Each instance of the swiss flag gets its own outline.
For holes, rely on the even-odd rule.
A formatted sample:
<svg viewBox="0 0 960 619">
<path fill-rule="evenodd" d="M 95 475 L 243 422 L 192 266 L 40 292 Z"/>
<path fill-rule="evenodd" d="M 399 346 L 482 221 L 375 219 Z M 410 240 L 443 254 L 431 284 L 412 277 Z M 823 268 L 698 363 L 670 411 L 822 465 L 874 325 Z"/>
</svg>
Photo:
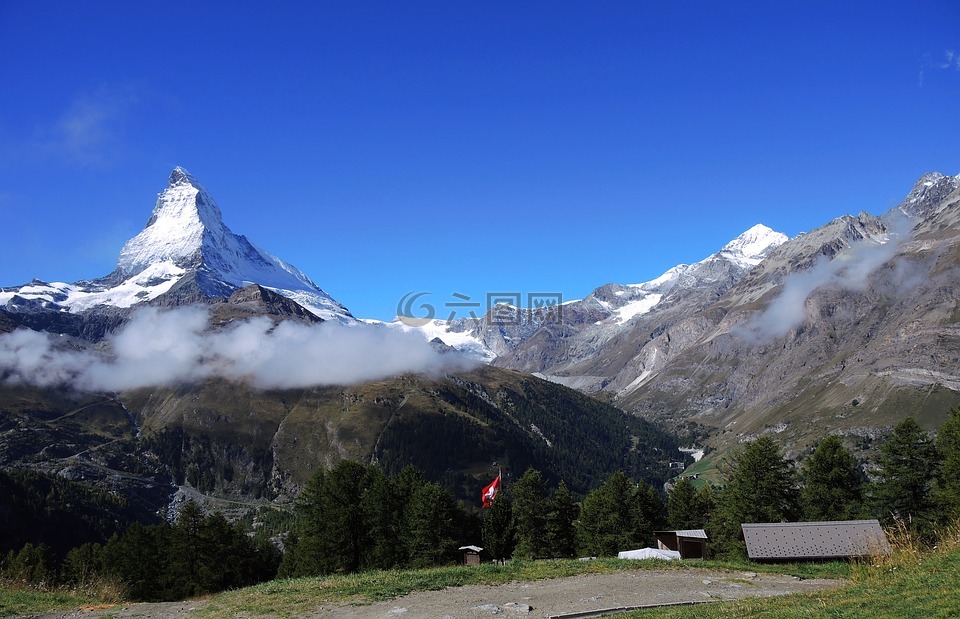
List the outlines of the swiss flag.
<svg viewBox="0 0 960 619">
<path fill-rule="evenodd" d="M 498 495 L 500 488 L 501 478 L 499 474 L 492 482 L 483 489 L 482 494 L 482 507 L 486 508 L 491 506 L 494 499 Z"/>
</svg>

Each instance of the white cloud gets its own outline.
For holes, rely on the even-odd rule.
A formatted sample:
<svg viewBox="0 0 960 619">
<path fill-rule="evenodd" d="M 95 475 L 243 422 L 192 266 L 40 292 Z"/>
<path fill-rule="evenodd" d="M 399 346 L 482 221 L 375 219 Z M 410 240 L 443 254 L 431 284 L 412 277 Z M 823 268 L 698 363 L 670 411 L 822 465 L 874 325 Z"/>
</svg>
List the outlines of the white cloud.
<svg viewBox="0 0 960 619">
<path fill-rule="evenodd" d="M 951 70 L 960 71 L 960 52 L 952 49 L 947 49 L 943 51 L 940 60 L 934 60 L 933 54 L 928 53 L 923 55 L 919 76 L 919 86 L 923 88 L 925 81 L 927 68 L 935 70 Z"/>
<path fill-rule="evenodd" d="M 17 157 L 44 160 L 57 160 L 85 168 L 108 168 L 119 162 L 124 155 L 124 129 L 129 112 L 139 100 L 135 90 L 132 86 L 106 85 L 92 91 L 79 93 L 67 102 L 62 112 L 55 118 L 35 128 L 32 135 L 10 140 L 3 146 L 4 153 Z"/>
<path fill-rule="evenodd" d="M 217 331 L 208 331 L 208 310 L 201 306 L 162 311 L 152 307 L 138 310 L 126 326 L 109 339 L 109 356 L 62 348 L 56 336 L 26 330 L 0 335 L 0 380 L 7 383 L 26 383 L 45 387 L 64 383 L 86 391 L 118 391 L 151 386 L 166 386 L 219 378 L 248 382 L 257 388 L 288 388 L 357 383 L 382 379 L 405 373 L 436 373 L 467 368 L 472 364 L 459 354 L 441 354 L 420 336 L 373 325 L 347 327 L 329 322 L 314 326 L 286 321 L 276 326 L 266 317 L 237 322 Z"/>
<path fill-rule="evenodd" d="M 960 53 L 958 53 L 953 50 L 945 50 L 944 55 L 944 60 L 937 66 L 942 69 L 949 69 L 960 70 Z"/>
<path fill-rule="evenodd" d="M 736 333 L 744 339 L 757 343 L 784 336 L 807 320 L 806 300 L 818 289 L 825 286 L 834 286 L 846 290 L 861 291 L 865 289 L 872 274 L 894 257 L 902 239 L 909 231 L 911 224 L 907 218 L 893 221 L 890 239 L 881 244 L 870 240 L 860 241 L 831 260 L 822 256 L 808 269 L 790 274 L 783 280 L 781 292 L 764 310 L 736 329 Z M 894 270 L 895 277 L 902 277 L 901 286 L 907 286 L 909 277 L 907 271 L 899 268 Z"/>
<path fill-rule="evenodd" d="M 97 361 L 97 357 L 91 353 L 58 349 L 52 335 L 28 330 L 18 330 L 8 334 L 0 335 L 0 378 L 2 382 L 15 384 L 25 383 L 43 387 L 48 387 L 70 383 L 82 372 L 84 368 Z"/>
</svg>

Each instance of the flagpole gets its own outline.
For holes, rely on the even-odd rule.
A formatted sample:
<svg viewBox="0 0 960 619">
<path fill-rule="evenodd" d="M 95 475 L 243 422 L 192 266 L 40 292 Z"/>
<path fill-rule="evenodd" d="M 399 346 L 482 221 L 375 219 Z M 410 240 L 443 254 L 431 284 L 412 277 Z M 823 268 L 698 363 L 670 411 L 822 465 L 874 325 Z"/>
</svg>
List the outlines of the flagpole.
<svg viewBox="0 0 960 619">
<path fill-rule="evenodd" d="M 498 465 L 498 474 L 499 486 L 498 494 L 503 492 L 503 488 L 502 469 Z M 505 564 L 505 558 L 502 556 L 500 560 L 501 564 Z M 500 534 L 501 540 L 503 535 L 503 531 L 501 530 Z"/>
</svg>

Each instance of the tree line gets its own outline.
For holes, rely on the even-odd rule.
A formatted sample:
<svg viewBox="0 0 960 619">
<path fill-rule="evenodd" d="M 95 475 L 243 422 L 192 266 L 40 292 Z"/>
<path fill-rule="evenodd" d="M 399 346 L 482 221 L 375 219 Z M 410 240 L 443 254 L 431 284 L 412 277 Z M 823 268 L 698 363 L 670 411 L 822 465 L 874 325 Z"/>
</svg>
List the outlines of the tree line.
<svg viewBox="0 0 960 619">
<path fill-rule="evenodd" d="M 867 474 L 837 436 L 825 437 L 799 467 L 787 458 L 775 440 L 765 435 L 736 449 L 723 468 L 724 485 L 696 487 L 690 479 L 679 479 L 666 493 L 619 470 L 580 499 L 561 481 L 552 487 L 541 472 L 533 468 L 505 486 L 486 511 L 459 501 L 443 486 L 426 480 L 421 472 L 410 465 L 390 477 L 380 467 L 344 460 L 328 470 L 317 470 L 301 492 L 294 508 L 294 523 L 282 542 L 283 554 L 265 541 L 258 543 L 218 513 L 204 515 L 198 506 L 187 502 L 175 524 L 133 525 L 102 544 L 85 544 L 70 551 L 57 567 L 42 546 L 30 544 L 7 554 L 0 567 L 3 576 L 35 583 L 52 580 L 75 583 L 91 577 L 114 578 L 123 584 L 130 599 L 171 599 L 250 584 L 275 577 L 313 576 L 375 569 L 416 568 L 459 562 L 461 545 L 481 545 L 488 559 L 534 559 L 616 555 L 619 551 L 654 545 L 653 531 L 668 529 L 707 529 L 710 553 L 717 557 L 743 555 L 745 548 L 739 539 L 740 523 L 839 520 L 875 517 L 885 524 L 900 522 L 925 539 L 933 541 L 938 527 L 960 519 L 960 408 L 953 410 L 934 440 L 911 418 L 904 419 L 882 445 L 876 467 Z"/>
<path fill-rule="evenodd" d="M 952 410 L 934 440 L 911 416 L 897 424 L 889 438 L 880 445 L 876 466 L 868 472 L 863 470 L 837 436 L 825 437 L 800 467 L 784 457 L 779 445 L 767 435 L 741 447 L 730 460 L 723 488 L 714 490 L 713 508 L 694 509 L 701 516 L 692 520 L 693 524 L 706 527 L 714 553 L 724 555 L 736 555 L 745 552 L 739 539 L 739 524 L 747 522 L 817 521 L 876 518 L 884 525 L 900 524 L 919 539 L 934 543 L 939 529 L 956 522 L 960 515 L 960 478 L 956 475 L 960 464 L 960 408 Z M 679 492 L 679 483 L 670 494 Z"/>
<path fill-rule="evenodd" d="M 771 436 L 763 436 L 738 448 L 724 466 L 722 485 L 696 487 L 691 479 L 680 479 L 666 493 L 617 471 L 579 501 L 562 481 L 551 489 L 540 472 L 532 467 L 502 490 L 490 508 L 481 513 L 465 507 L 440 486 L 427 482 L 411 466 L 389 479 L 379 468 L 344 461 L 329 471 L 319 471 L 305 489 L 297 509 L 298 518 L 280 573 L 291 576 L 328 574 L 374 568 L 417 567 L 458 561 L 458 545 L 480 545 L 491 559 L 533 559 L 584 556 L 615 556 L 619 551 L 655 545 L 654 531 L 668 529 L 707 529 L 710 553 L 716 556 L 742 556 L 746 550 L 740 538 L 741 522 L 821 521 L 878 518 L 885 526 L 899 521 L 922 538 L 933 541 L 938 527 L 960 518 L 960 485 L 956 473 L 960 458 L 960 409 L 955 409 L 934 440 L 911 418 L 904 419 L 882 445 L 876 467 L 867 474 L 837 435 L 824 438 L 798 468 Z"/>
<path fill-rule="evenodd" d="M 267 541 L 255 541 L 239 526 L 230 522 L 218 512 L 206 515 L 196 503 L 189 501 L 183 507 L 176 522 L 146 525 L 135 523 L 110 537 L 105 543 L 85 543 L 69 550 L 61 560 L 48 545 L 28 543 L 18 550 L 11 550 L 0 561 L 0 574 L 7 582 L 45 588 L 64 585 L 85 588 L 95 587 L 100 583 L 115 583 L 125 598 L 142 601 L 159 601 L 183 599 L 191 596 L 245 586 L 272 579 L 280 562 L 280 551 Z"/>
</svg>

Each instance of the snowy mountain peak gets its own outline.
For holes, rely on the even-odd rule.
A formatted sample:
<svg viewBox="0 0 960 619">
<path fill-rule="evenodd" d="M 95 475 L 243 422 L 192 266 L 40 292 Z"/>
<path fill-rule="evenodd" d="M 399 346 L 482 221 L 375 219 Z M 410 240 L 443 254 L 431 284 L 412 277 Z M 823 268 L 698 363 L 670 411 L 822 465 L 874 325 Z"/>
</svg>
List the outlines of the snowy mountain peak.
<svg viewBox="0 0 960 619">
<path fill-rule="evenodd" d="M 925 174 L 918 179 L 910 192 L 897 208 L 907 216 L 916 218 L 928 216 L 933 208 L 939 205 L 946 196 L 960 187 L 960 173 L 956 176 L 949 176 L 936 172 Z"/>
<path fill-rule="evenodd" d="M 161 262 L 171 262 L 181 267 L 197 266 L 203 259 L 202 253 L 205 237 L 209 241 L 211 236 L 221 238 L 232 234 L 224 226 L 220 209 L 203 186 L 183 168 L 177 166 L 170 175 L 167 189 L 160 193 L 150 218 L 143 231 L 125 244 L 120 253 L 117 269 L 126 276 L 135 275 L 151 265 Z"/>
<path fill-rule="evenodd" d="M 746 231 L 725 245 L 719 253 L 746 268 L 757 265 L 771 251 L 789 239 L 785 234 L 777 232 L 762 224 L 757 224 Z"/>
<path fill-rule="evenodd" d="M 246 237 L 234 234 L 223 222 L 221 211 L 212 197 L 198 180 L 182 167 L 176 167 L 170 174 L 167 188 L 160 194 L 145 228 L 122 247 L 114 273 L 98 280 L 73 284 L 47 284 L 19 290 L 21 296 L 56 305 L 70 311 L 81 311 L 99 306 L 127 307 L 152 300 L 170 291 L 179 283 L 189 282 L 199 294 L 207 298 L 226 297 L 236 290 L 254 284 L 270 289 L 297 302 L 322 319 L 351 323 L 356 322 L 347 309 L 324 292 L 299 269 L 255 246 Z M 7 301 L 0 294 L 0 303 Z"/>
<path fill-rule="evenodd" d="M 195 177 L 190 174 L 186 169 L 180 166 L 176 166 L 171 173 L 168 182 L 171 187 L 180 184 L 190 184 L 196 186 L 199 184 Z"/>
</svg>

